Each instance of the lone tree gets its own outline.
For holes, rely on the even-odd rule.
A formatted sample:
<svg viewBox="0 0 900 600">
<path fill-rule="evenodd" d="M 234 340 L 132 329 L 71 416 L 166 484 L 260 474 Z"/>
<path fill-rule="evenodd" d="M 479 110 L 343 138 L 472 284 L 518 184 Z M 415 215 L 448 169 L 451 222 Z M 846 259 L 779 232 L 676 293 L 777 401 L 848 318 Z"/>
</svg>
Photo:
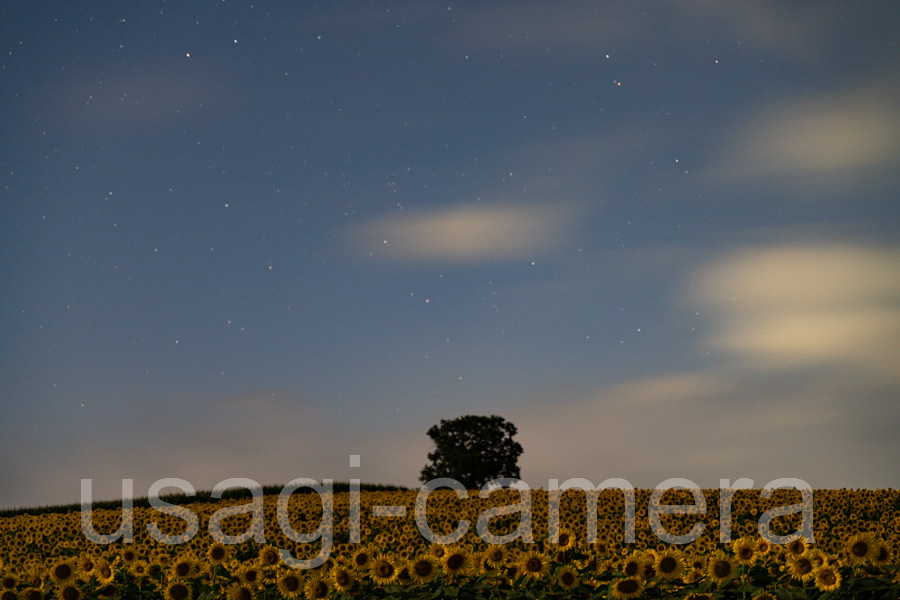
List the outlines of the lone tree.
<svg viewBox="0 0 900 600">
<path fill-rule="evenodd" d="M 479 489 L 490 480 L 500 478 L 520 478 L 520 471 L 517 461 L 523 450 L 520 444 L 513 439 L 518 430 L 513 424 L 498 416 L 478 416 L 468 415 L 451 420 L 441 420 L 440 425 L 432 426 L 427 433 L 435 445 L 434 451 L 428 454 L 429 463 L 421 470 L 420 480 L 424 483 L 437 478 L 451 478 L 461 483 L 468 489 Z"/>
</svg>

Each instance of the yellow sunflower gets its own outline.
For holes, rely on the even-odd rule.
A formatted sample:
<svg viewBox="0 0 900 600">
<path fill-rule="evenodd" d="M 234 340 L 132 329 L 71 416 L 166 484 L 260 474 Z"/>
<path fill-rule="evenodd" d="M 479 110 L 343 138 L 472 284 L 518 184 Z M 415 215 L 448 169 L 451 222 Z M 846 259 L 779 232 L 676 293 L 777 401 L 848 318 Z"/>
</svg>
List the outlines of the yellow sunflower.
<svg viewBox="0 0 900 600">
<path fill-rule="evenodd" d="M 199 571 L 199 565 L 190 557 L 184 556 L 175 560 L 169 570 L 169 571 L 173 578 L 178 579 L 188 579 L 196 577 Z"/>
<path fill-rule="evenodd" d="M 734 559 L 726 555 L 722 551 L 718 551 L 709 558 L 707 565 L 707 574 L 710 579 L 721 586 L 729 581 L 735 576 L 736 568 Z"/>
<path fill-rule="evenodd" d="M 277 587 L 282 596 L 287 599 L 292 600 L 299 597 L 303 591 L 303 579 L 298 573 L 289 571 L 281 574 L 277 580 Z"/>
<path fill-rule="evenodd" d="M 489 546 L 485 554 L 486 560 L 496 567 L 503 565 L 506 561 L 509 555 L 508 549 L 504 545 L 494 544 Z"/>
<path fill-rule="evenodd" d="M 342 565 L 335 565 L 331 571 L 331 578 L 336 589 L 341 592 L 348 593 L 353 587 L 356 579 L 350 569 Z"/>
<path fill-rule="evenodd" d="M 245 585 L 258 586 L 262 584 L 264 579 L 264 573 L 258 567 L 253 564 L 250 564 L 240 569 L 237 573 L 238 578 L 240 583 Z"/>
<path fill-rule="evenodd" d="M 807 553 L 802 554 L 802 555 L 789 559 L 788 566 L 788 571 L 793 579 L 804 581 L 806 581 L 814 577 L 815 565 Z"/>
<path fill-rule="evenodd" d="M 579 583 L 579 577 L 577 572 L 573 567 L 566 565 L 559 569 L 556 574 L 556 582 L 563 590 L 570 591 L 576 588 Z"/>
<path fill-rule="evenodd" d="M 261 547 L 258 552 L 258 557 L 263 564 L 269 566 L 275 566 L 279 564 L 280 560 L 279 551 L 270 545 L 266 544 Z"/>
<path fill-rule="evenodd" d="M 422 555 L 412 560 L 410 564 L 410 573 L 413 581 L 419 584 L 427 583 L 433 579 L 437 572 L 437 567 L 430 556 Z"/>
<path fill-rule="evenodd" d="M 860 533 L 851 537 L 847 542 L 846 549 L 851 563 L 862 563 L 874 560 L 878 555 L 878 548 L 872 535 L 867 533 Z"/>
<path fill-rule="evenodd" d="M 371 566 L 373 558 L 373 553 L 368 547 L 364 547 L 353 553 L 351 560 L 352 568 L 361 571 L 368 569 Z"/>
<path fill-rule="evenodd" d="M 173 581 L 167 585 L 164 594 L 165 600 L 191 600 L 192 596 L 192 589 L 182 581 Z"/>
<path fill-rule="evenodd" d="M 210 545 L 206 553 L 207 558 L 212 565 L 217 565 L 225 563 L 229 560 L 231 553 L 231 548 L 228 546 L 220 542 L 215 542 Z"/>
<path fill-rule="evenodd" d="M 18 594 L 18 599 L 25 600 L 44 600 L 44 593 L 41 589 L 34 587 L 28 587 Z M 104 596 L 99 596 L 102 598 Z"/>
<path fill-rule="evenodd" d="M 331 596 L 332 590 L 332 586 L 328 579 L 318 576 L 308 578 L 304 587 L 306 596 L 308 600 L 322 600 Z"/>
<path fill-rule="evenodd" d="M 819 568 L 815 571 L 814 576 L 815 587 L 823 592 L 833 592 L 840 588 L 841 582 L 841 577 L 836 568 L 827 565 Z"/>
<path fill-rule="evenodd" d="M 576 537 L 573 531 L 567 528 L 561 528 L 559 532 L 558 545 L 557 551 L 564 552 L 574 546 L 576 542 Z"/>
<path fill-rule="evenodd" d="M 253 600 L 254 596 L 254 590 L 251 586 L 234 582 L 226 588 L 226 598 L 229 600 Z"/>
<path fill-rule="evenodd" d="M 83 595 L 80 589 L 73 584 L 72 583 L 61 585 L 58 591 L 56 597 L 59 600 L 81 600 Z"/>
<path fill-rule="evenodd" d="M 530 550 L 522 556 L 519 561 L 519 565 L 521 569 L 521 574 L 533 580 L 541 580 L 549 571 L 550 561 L 548 557 L 542 553 L 534 550 Z"/>
<path fill-rule="evenodd" d="M 100 585 L 109 585 L 113 580 L 115 576 L 114 572 L 108 562 L 104 559 L 98 559 L 95 563 L 93 572 Z"/>
<path fill-rule="evenodd" d="M 612 585 L 612 596 L 618 600 L 626 600 L 639 597 L 643 594 L 644 585 L 640 579 L 632 577 L 616 580 Z"/>
<path fill-rule="evenodd" d="M 460 575 L 466 572 L 471 566 L 471 557 L 464 548 L 460 547 L 446 548 L 442 561 L 443 572 L 447 575 L 452 577 Z"/>
<path fill-rule="evenodd" d="M 69 559 L 64 559 L 59 561 L 50 569 L 49 574 L 51 579 L 56 585 L 61 587 L 74 581 L 77 575 L 77 571 L 74 563 L 75 562 Z"/>
<path fill-rule="evenodd" d="M 672 580 L 681 578 L 685 571 L 685 561 L 683 553 L 676 549 L 668 549 L 658 554 L 654 565 L 656 573 L 660 578 L 665 579 Z"/>
<path fill-rule="evenodd" d="M 758 549 L 757 544 L 749 538 L 743 537 L 733 541 L 732 546 L 733 551 L 738 564 L 743 565 L 752 565 L 756 560 L 756 556 Z"/>
<path fill-rule="evenodd" d="M 376 556 L 371 567 L 370 574 L 371 579 L 379 585 L 384 586 L 395 584 L 399 575 L 398 570 L 389 558 L 381 554 Z"/>
</svg>

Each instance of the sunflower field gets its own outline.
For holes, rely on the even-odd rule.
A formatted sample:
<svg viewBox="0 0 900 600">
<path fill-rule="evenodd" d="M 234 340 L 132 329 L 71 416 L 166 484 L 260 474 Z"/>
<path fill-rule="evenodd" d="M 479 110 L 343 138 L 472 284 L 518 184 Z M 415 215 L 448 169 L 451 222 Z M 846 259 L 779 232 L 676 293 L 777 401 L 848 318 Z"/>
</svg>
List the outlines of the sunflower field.
<svg viewBox="0 0 900 600">
<path fill-rule="evenodd" d="M 737 490 L 731 499 L 731 542 L 720 541 L 719 490 L 704 490 L 708 509 L 705 514 L 661 514 L 660 523 L 671 535 L 685 535 L 698 523 L 705 525 L 700 536 L 686 545 L 665 544 L 654 534 L 649 517 L 652 490 L 635 490 L 635 520 L 629 519 L 621 491 L 605 489 L 598 498 L 595 540 L 589 543 L 585 492 L 567 490 L 560 499 L 558 527 L 550 516 L 548 491 L 531 490 L 529 511 L 511 511 L 488 520 L 489 533 L 499 536 L 526 531 L 531 534 L 506 544 L 487 544 L 475 531 L 479 515 L 492 508 L 514 507 L 524 499 L 517 490 L 501 489 L 482 499 L 476 491 L 461 499 L 451 490 L 432 491 L 423 510 L 416 514 L 417 490 L 363 491 L 359 496 L 358 543 L 351 543 L 351 493 L 334 493 L 328 507 L 318 494 L 293 494 L 286 506 L 290 525 L 298 533 L 326 532 L 334 542 L 325 562 L 312 569 L 291 569 L 278 553 L 285 548 L 295 559 L 311 559 L 322 551 L 322 538 L 309 543 L 292 541 L 277 521 L 277 495 L 261 496 L 255 515 L 245 498 L 182 505 L 198 517 L 199 530 L 188 536 L 186 519 L 148 507 L 133 508 L 133 543 L 95 544 L 83 534 L 80 510 L 0 517 L 0 600 L 93 599 L 238 600 L 292 598 L 349 600 L 353 598 L 492 599 L 582 598 L 616 600 L 639 598 L 776 600 L 899 599 L 900 595 L 900 494 L 893 490 L 816 490 L 813 495 L 814 545 L 799 538 L 778 546 L 760 537 L 757 524 L 765 511 L 800 503 L 800 491 L 783 489 L 764 499 L 759 490 Z M 114 534 L 122 524 L 122 508 L 92 510 L 92 525 L 99 534 Z M 773 535 L 788 535 L 800 530 L 802 513 L 785 511 L 768 524 Z M 452 544 L 430 543 L 420 531 L 417 516 L 436 534 L 448 536 L 468 520 L 468 531 Z M 224 536 L 243 536 L 242 543 L 220 543 L 209 533 L 210 518 L 226 506 L 236 513 L 216 520 Z M 691 505 L 694 499 L 687 490 L 672 489 L 662 494 L 659 504 Z M 147 528 L 172 537 L 180 543 L 159 543 Z M 323 515 L 330 508 L 334 524 L 323 529 Z M 626 532 L 634 526 L 634 541 L 626 543 Z M 393 512 L 372 508 L 393 507 Z"/>
</svg>

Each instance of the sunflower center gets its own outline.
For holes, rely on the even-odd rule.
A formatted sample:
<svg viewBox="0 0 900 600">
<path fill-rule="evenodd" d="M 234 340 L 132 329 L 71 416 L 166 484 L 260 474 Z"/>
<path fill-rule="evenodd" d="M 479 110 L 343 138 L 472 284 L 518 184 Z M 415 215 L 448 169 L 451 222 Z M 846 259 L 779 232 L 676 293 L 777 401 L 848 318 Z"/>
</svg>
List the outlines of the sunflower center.
<svg viewBox="0 0 900 600">
<path fill-rule="evenodd" d="M 16 580 L 10 577 L 4 577 L 0 582 L 0 587 L 7 589 L 13 589 L 16 585 Z"/>
<path fill-rule="evenodd" d="M 107 579 L 111 577 L 112 573 L 111 569 L 108 565 L 104 565 L 100 570 L 100 573 L 103 579 Z"/>
<path fill-rule="evenodd" d="M 433 564 L 427 560 L 421 560 L 416 562 L 414 569 L 415 574 L 420 577 L 425 577 L 429 576 L 432 572 L 434 568 Z"/>
<path fill-rule="evenodd" d="M 266 551 L 263 555 L 263 559 L 267 564 L 272 565 L 277 564 L 279 558 L 276 552 L 270 551 Z"/>
<path fill-rule="evenodd" d="M 255 569 L 251 569 L 245 572 L 244 577 L 246 581 L 251 583 L 256 581 L 258 577 L 258 573 Z"/>
<path fill-rule="evenodd" d="M 659 568 L 660 572 L 665 573 L 670 573 L 674 571 L 677 567 L 677 562 L 674 558 L 670 557 L 664 557 L 660 562 Z"/>
<path fill-rule="evenodd" d="M 464 562 L 464 557 L 459 554 L 453 554 L 448 558 L 446 563 L 450 570 L 454 571 L 459 569 L 463 566 Z"/>
<path fill-rule="evenodd" d="M 566 546 L 569 542 L 569 535 L 564 533 L 559 535 L 559 544 L 562 546 Z"/>
<path fill-rule="evenodd" d="M 500 549 L 495 549 L 490 552 L 488 556 L 491 561 L 496 562 L 503 560 L 503 553 Z"/>
<path fill-rule="evenodd" d="M 72 572 L 71 567 L 67 564 L 61 564 L 56 568 L 55 573 L 57 577 L 61 580 L 65 580 L 70 577 Z"/>
<path fill-rule="evenodd" d="M 323 598 L 327 597 L 328 593 L 328 588 L 327 584 L 322 581 L 317 581 L 312 587 L 312 596 L 315 598 Z"/>
<path fill-rule="evenodd" d="M 43 593 L 38 590 L 33 589 L 26 592 L 23 597 L 26 600 L 43 600 Z"/>
<path fill-rule="evenodd" d="M 300 581 L 295 575 L 289 575 L 282 580 L 283 587 L 290 592 L 294 592 L 300 588 Z"/>
<path fill-rule="evenodd" d="M 568 586 L 575 584 L 575 577 L 573 573 L 569 571 L 565 571 L 562 575 L 560 579 L 564 585 Z"/>
<path fill-rule="evenodd" d="M 355 556 L 355 563 L 359 566 L 363 566 L 367 563 L 369 559 L 367 554 L 363 553 L 361 553 Z"/>
<path fill-rule="evenodd" d="M 183 563 L 178 563 L 175 567 L 175 572 L 177 576 L 183 577 L 187 575 L 190 571 L 190 565 L 187 563 L 181 562 Z"/>
<path fill-rule="evenodd" d="M 18 600 L 18 595 L 14 592 L 7 588 L 0 595 L 0 600 Z"/>
<path fill-rule="evenodd" d="M 723 578 L 731 575 L 732 567 L 730 563 L 726 561 L 719 561 L 715 563 L 713 570 L 716 577 Z"/>
<path fill-rule="evenodd" d="M 214 546 L 210 552 L 210 557 L 214 560 L 219 561 L 225 558 L 225 549 L 220 546 Z"/>
<path fill-rule="evenodd" d="M 619 592 L 626 594 L 631 594 L 635 592 L 640 588 L 638 582 L 632 579 L 626 579 L 626 580 L 618 582 L 616 587 Z"/>
<path fill-rule="evenodd" d="M 80 592 L 76 587 L 68 586 L 63 589 L 61 596 L 65 600 L 78 600 L 81 596 Z"/>
<path fill-rule="evenodd" d="M 748 559 L 752 557 L 753 555 L 753 549 L 749 547 L 746 546 L 741 548 L 739 552 L 739 556 L 743 559 Z"/>
<path fill-rule="evenodd" d="M 539 558 L 533 557 L 528 559 L 525 565 L 527 571 L 534 573 L 542 571 L 543 563 Z"/>
<path fill-rule="evenodd" d="M 851 547 L 851 551 L 855 556 L 860 557 L 864 557 L 868 552 L 868 544 L 863 541 L 858 541 Z"/>
<path fill-rule="evenodd" d="M 821 580 L 825 585 L 830 586 L 836 584 L 836 579 L 835 574 L 829 571 L 824 571 L 821 576 Z"/>
<path fill-rule="evenodd" d="M 186 600 L 189 596 L 189 590 L 185 585 L 181 584 L 176 584 L 170 588 L 169 593 L 173 600 Z"/>
<path fill-rule="evenodd" d="M 807 559 L 803 558 L 797 561 L 798 569 L 801 574 L 806 574 L 812 571 L 813 567 L 812 562 Z"/>
<path fill-rule="evenodd" d="M 376 570 L 379 577 L 384 578 L 389 578 L 393 576 L 394 572 L 394 567 L 390 563 L 385 561 L 386 562 L 381 562 L 377 565 Z"/>
<path fill-rule="evenodd" d="M 335 574 L 335 580 L 336 584 L 342 587 L 350 586 L 351 581 L 351 577 L 346 571 L 340 570 Z"/>
</svg>

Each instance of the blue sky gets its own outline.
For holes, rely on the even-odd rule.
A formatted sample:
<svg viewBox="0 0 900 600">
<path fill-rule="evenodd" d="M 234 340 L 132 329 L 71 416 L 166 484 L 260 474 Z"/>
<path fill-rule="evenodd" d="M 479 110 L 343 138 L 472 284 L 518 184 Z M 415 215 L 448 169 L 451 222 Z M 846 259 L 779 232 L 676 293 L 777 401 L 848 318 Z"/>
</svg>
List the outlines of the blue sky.
<svg viewBox="0 0 900 600">
<path fill-rule="evenodd" d="M 721 479 L 799 477 L 815 487 L 898 487 L 900 407 L 900 204 L 900 9 L 893 5 L 694 2 L 674 4 L 600 2 L 300 3 L 5 4 L 0 13 L 0 411 L 0 507 L 78 501 L 81 478 L 93 478 L 96 496 L 116 497 L 123 478 L 133 478 L 138 496 L 160 477 L 182 477 L 201 490 L 232 476 L 273 484 L 305 477 L 415 485 L 429 449 L 428 427 L 463 414 L 501 414 L 519 427 L 522 477 L 536 488 L 550 479 L 622 477 L 643 488 L 677 476 L 714 488 Z M 361 454 L 362 468 L 348 469 L 349 454 Z"/>
</svg>

